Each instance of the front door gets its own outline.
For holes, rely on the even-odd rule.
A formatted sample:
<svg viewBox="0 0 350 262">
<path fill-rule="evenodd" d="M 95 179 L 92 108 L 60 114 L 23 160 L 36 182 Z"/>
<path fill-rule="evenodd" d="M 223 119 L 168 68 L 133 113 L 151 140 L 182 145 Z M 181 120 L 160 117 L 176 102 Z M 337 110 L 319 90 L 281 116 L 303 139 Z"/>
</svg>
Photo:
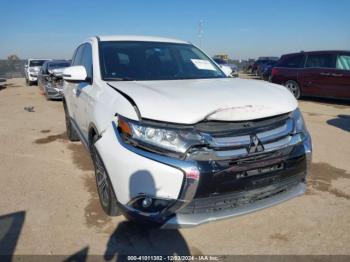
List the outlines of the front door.
<svg viewBox="0 0 350 262">
<path fill-rule="evenodd" d="M 93 80 L 92 63 L 92 48 L 90 43 L 86 43 L 82 52 L 81 60 L 79 65 L 81 65 L 85 67 L 87 73 L 87 77 L 86 81 L 75 85 L 73 90 L 74 94 L 74 103 L 76 107 L 75 113 L 76 121 L 79 127 L 81 134 L 84 138 L 86 143 L 88 140 L 88 132 L 90 115 L 91 107 L 92 94 L 94 90 L 92 84 Z"/>
</svg>

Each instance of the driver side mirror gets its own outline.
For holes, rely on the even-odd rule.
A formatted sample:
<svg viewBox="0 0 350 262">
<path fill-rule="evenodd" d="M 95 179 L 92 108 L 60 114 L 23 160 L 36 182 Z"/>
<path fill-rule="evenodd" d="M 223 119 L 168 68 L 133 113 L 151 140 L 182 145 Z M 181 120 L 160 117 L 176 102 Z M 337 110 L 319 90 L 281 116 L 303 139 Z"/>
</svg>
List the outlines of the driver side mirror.
<svg viewBox="0 0 350 262">
<path fill-rule="evenodd" d="M 87 77 L 87 73 L 85 68 L 86 67 L 78 65 L 80 66 L 73 66 L 65 68 L 63 72 L 63 79 L 67 81 L 76 82 L 82 82 L 86 81 Z"/>
</svg>

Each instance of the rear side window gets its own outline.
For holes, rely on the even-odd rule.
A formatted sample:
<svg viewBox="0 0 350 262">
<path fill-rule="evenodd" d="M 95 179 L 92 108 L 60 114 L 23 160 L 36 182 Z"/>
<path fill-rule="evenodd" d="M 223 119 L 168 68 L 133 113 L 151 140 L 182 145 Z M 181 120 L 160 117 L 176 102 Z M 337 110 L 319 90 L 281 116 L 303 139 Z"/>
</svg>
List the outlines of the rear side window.
<svg viewBox="0 0 350 262">
<path fill-rule="evenodd" d="M 339 55 L 337 59 L 337 61 L 336 65 L 337 69 L 344 70 L 350 70 L 350 55 Z"/>
<path fill-rule="evenodd" d="M 307 68 L 335 68 L 335 55 L 331 54 L 309 54 L 305 66 Z"/>
<path fill-rule="evenodd" d="M 287 57 L 281 61 L 278 65 L 279 66 L 289 68 L 299 68 L 303 67 L 304 61 L 304 55 L 300 54 L 301 55 L 295 55 Z"/>
</svg>

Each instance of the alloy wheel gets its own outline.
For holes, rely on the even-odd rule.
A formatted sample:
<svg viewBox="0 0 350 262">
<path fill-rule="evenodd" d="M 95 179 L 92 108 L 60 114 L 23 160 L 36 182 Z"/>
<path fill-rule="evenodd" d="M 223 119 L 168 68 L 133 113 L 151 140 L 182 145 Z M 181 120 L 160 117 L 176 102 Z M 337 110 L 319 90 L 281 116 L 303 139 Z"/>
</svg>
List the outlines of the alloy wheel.
<svg viewBox="0 0 350 262">
<path fill-rule="evenodd" d="M 295 98 L 299 98 L 300 96 L 300 89 L 297 83 L 293 81 L 288 81 L 285 85 L 289 91 L 293 94 Z"/>
<path fill-rule="evenodd" d="M 106 207 L 108 206 L 110 201 L 109 198 L 110 187 L 105 168 L 98 154 L 94 148 L 94 152 L 96 179 L 97 187 L 98 191 L 102 204 Z"/>
</svg>

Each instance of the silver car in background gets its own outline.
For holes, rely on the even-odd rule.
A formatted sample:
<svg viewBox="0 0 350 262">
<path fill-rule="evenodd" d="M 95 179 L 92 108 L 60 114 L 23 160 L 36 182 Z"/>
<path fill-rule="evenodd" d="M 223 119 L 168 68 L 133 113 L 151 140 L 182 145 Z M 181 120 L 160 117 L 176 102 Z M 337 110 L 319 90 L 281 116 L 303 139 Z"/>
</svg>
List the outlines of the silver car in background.
<svg viewBox="0 0 350 262">
<path fill-rule="evenodd" d="M 65 68 L 70 66 L 71 62 L 66 60 L 51 60 L 53 61 L 48 61 L 44 63 L 38 75 L 38 85 L 48 100 L 49 99 L 62 99 L 62 94 L 63 82 L 62 73 Z"/>
</svg>

